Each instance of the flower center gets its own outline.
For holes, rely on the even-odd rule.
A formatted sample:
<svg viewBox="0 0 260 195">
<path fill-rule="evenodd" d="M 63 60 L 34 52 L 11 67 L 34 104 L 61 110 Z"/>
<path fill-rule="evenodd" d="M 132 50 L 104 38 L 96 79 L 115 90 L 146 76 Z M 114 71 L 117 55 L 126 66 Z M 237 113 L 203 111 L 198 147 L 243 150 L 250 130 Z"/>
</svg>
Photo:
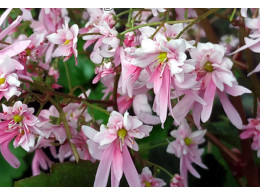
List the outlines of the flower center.
<svg viewBox="0 0 260 195">
<path fill-rule="evenodd" d="M 214 70 L 211 62 L 207 61 L 204 65 L 204 70 L 206 70 L 208 72 L 212 72 Z"/>
<path fill-rule="evenodd" d="M 0 85 L 4 84 L 5 82 L 5 78 L 0 78 Z"/>
<path fill-rule="evenodd" d="M 68 45 L 70 42 L 70 40 L 66 40 L 64 43 L 64 45 Z"/>
<path fill-rule="evenodd" d="M 150 182 L 145 181 L 145 187 L 151 187 L 152 186 Z"/>
<path fill-rule="evenodd" d="M 23 117 L 19 115 L 14 115 L 14 117 L 13 118 L 16 123 L 18 123 L 22 121 Z"/>
<path fill-rule="evenodd" d="M 24 50 L 26 51 L 26 55 L 29 56 L 31 55 L 31 50 L 29 49 Z"/>
<path fill-rule="evenodd" d="M 127 131 L 123 128 L 124 129 L 120 129 L 117 133 L 117 135 L 118 135 L 120 139 L 124 140 L 125 136 L 127 135 Z"/>
<path fill-rule="evenodd" d="M 163 52 L 159 54 L 157 58 L 160 63 L 165 62 L 167 59 L 167 53 L 165 52 Z"/>
<path fill-rule="evenodd" d="M 191 139 L 187 137 L 187 138 L 184 139 L 185 144 L 189 146 L 191 143 L 192 145 L 192 140 Z"/>
</svg>

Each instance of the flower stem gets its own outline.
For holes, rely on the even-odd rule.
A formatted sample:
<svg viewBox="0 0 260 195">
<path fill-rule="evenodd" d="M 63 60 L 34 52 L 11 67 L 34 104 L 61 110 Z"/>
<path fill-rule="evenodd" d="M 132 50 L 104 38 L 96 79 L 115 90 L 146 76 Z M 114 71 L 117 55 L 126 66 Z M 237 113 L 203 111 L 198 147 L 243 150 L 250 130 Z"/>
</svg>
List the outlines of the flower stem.
<svg viewBox="0 0 260 195">
<path fill-rule="evenodd" d="M 59 112 L 60 118 L 62 121 L 66 132 L 68 143 L 69 141 L 70 146 L 76 161 L 77 163 L 79 160 L 79 155 L 77 150 L 74 144 L 70 142 L 70 140 L 72 137 L 70 130 L 70 128 L 67 121 L 65 114 L 63 110 L 60 106 L 54 99 L 50 98 L 49 100 L 55 107 L 58 111 Z"/>
<path fill-rule="evenodd" d="M 118 72 L 117 72 L 115 77 L 114 80 L 114 84 L 113 97 L 114 105 L 113 106 L 114 110 L 118 111 L 117 99 L 117 95 L 118 83 L 120 77 L 120 73 Z"/>
<path fill-rule="evenodd" d="M 127 33 L 143 27 L 148 26 L 157 26 L 161 24 L 162 23 L 172 24 L 185 23 L 192 22 L 196 19 L 187 19 L 189 20 L 184 20 L 170 21 L 156 22 L 144 24 L 137 26 L 134 27 L 120 33 L 118 35 L 119 38 L 126 34 Z"/>
<path fill-rule="evenodd" d="M 177 35 L 175 39 L 176 39 L 180 38 L 183 33 L 195 24 L 201 20 L 205 18 L 210 15 L 219 10 L 219 8 L 216 8 L 212 9 L 205 13 L 201 15 L 196 19 L 194 20 L 188 25 Z"/>
<path fill-rule="evenodd" d="M 173 178 L 173 175 L 168 171 L 164 168 L 159 165 L 146 160 L 145 162 L 146 164 L 150 164 L 150 165 L 158 168 L 163 171 L 171 178 Z"/>
<path fill-rule="evenodd" d="M 68 82 L 69 90 L 71 90 L 72 89 L 71 78 L 70 78 L 68 66 L 66 62 L 64 62 L 65 69 Z"/>
</svg>

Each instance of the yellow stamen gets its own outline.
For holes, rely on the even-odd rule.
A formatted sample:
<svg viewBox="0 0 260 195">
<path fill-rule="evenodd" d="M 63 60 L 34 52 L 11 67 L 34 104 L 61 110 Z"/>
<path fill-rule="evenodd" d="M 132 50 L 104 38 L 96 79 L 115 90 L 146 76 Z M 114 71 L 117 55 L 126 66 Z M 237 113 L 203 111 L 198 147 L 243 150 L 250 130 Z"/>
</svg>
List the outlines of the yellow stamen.
<svg viewBox="0 0 260 195">
<path fill-rule="evenodd" d="M 184 139 L 185 144 L 189 146 L 191 143 L 192 145 L 192 140 L 191 139 L 187 137 L 187 138 Z"/>
<path fill-rule="evenodd" d="M 211 62 L 207 61 L 204 65 L 204 70 L 206 70 L 208 72 L 212 72 L 214 70 Z"/>
<path fill-rule="evenodd" d="M 26 55 L 29 56 L 31 55 L 31 50 L 29 49 L 24 50 L 26 51 Z"/>
<path fill-rule="evenodd" d="M 151 187 L 152 186 L 151 183 L 146 181 L 145 183 L 145 187 Z"/>
<path fill-rule="evenodd" d="M 162 54 L 161 52 L 157 58 L 160 63 L 161 63 L 167 60 L 167 53 L 166 52 L 162 52 Z"/>
<path fill-rule="evenodd" d="M 125 136 L 127 135 L 127 131 L 123 128 L 124 129 L 120 129 L 117 133 L 117 135 L 118 135 L 120 139 L 124 140 Z"/>
<path fill-rule="evenodd" d="M 4 84 L 5 82 L 5 78 L 0 78 L 0 85 Z"/>
<path fill-rule="evenodd" d="M 18 123 L 22 121 L 23 117 L 19 115 L 15 115 L 13 118 L 16 123 Z"/>
<path fill-rule="evenodd" d="M 70 43 L 70 40 L 66 40 L 64 43 L 64 45 L 66 45 Z"/>
</svg>

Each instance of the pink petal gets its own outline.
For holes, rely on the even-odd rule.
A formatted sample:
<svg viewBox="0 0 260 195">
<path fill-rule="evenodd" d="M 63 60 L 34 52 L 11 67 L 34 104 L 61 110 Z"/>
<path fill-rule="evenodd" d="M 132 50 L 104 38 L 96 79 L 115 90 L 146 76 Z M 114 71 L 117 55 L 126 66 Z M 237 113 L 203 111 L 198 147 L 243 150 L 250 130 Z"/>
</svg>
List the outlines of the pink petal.
<svg viewBox="0 0 260 195">
<path fill-rule="evenodd" d="M 11 57 L 12 57 L 20 53 L 26 49 L 29 45 L 31 42 L 31 40 L 28 40 L 24 41 L 17 41 L 11 45 L 9 46 L 8 46 L 0 51 L 0 58 L 2 58 L 7 55 Z"/>
<path fill-rule="evenodd" d="M 71 53 L 70 47 L 69 49 L 67 46 L 60 46 L 56 48 L 56 50 L 52 53 L 52 57 L 69 56 Z"/>
<path fill-rule="evenodd" d="M 250 72 L 247 76 L 251 76 L 253 73 L 260 72 L 260 63 L 259 63 L 254 70 Z"/>
<path fill-rule="evenodd" d="M 64 42 L 64 37 L 62 37 L 58 34 L 56 33 L 52 33 L 54 34 L 51 34 L 45 37 L 47 38 L 49 42 L 56 44 L 63 44 Z"/>
<path fill-rule="evenodd" d="M 55 44 L 51 43 L 46 52 L 45 58 L 45 62 L 48 63 L 50 63 L 52 58 L 51 56 L 53 52 Z"/>
<path fill-rule="evenodd" d="M 242 121 L 240 117 L 240 116 L 236 110 L 230 102 L 226 95 L 218 90 L 217 92 L 218 92 L 219 97 L 220 101 L 222 104 L 224 110 L 230 120 L 230 121 L 236 128 L 241 129 L 242 127 Z"/>
<path fill-rule="evenodd" d="M 205 91 L 204 98 L 204 99 L 207 104 L 208 105 L 204 105 L 201 113 L 201 118 L 202 122 L 206 122 L 210 117 L 212 111 L 213 103 L 215 95 L 216 90 L 216 86 L 212 80 L 211 80 L 208 86 Z"/>
<path fill-rule="evenodd" d="M 118 181 L 115 175 L 114 171 L 114 167 L 112 165 L 111 167 L 111 187 L 118 187 L 119 186 L 120 180 Z"/>
<path fill-rule="evenodd" d="M 109 172 L 113 158 L 113 155 L 115 148 L 116 145 L 115 144 L 111 144 L 108 148 L 105 149 L 101 158 L 98 169 L 96 175 L 94 185 L 94 187 L 106 187 L 108 179 L 109 173 Z"/>
<path fill-rule="evenodd" d="M 187 168 L 193 176 L 198 177 L 196 178 L 200 178 L 200 176 L 198 172 L 194 169 L 188 159 L 186 159 L 185 162 L 185 164 Z"/>
<path fill-rule="evenodd" d="M 3 14 L 1 15 L 0 20 L 0 27 L 4 21 L 10 12 L 11 12 L 12 8 L 7 8 Z"/>
<path fill-rule="evenodd" d="M 11 166 L 15 168 L 19 168 L 20 167 L 20 163 L 18 159 L 12 154 L 9 148 L 9 144 L 11 140 L 6 140 L 8 141 L 3 142 L 0 147 L 1 151 L 2 154 L 5 159 Z"/>
<path fill-rule="evenodd" d="M 126 145 L 124 145 L 123 148 L 123 171 L 125 175 L 127 181 L 130 187 L 141 187 L 141 183 L 138 172 L 137 171 L 130 155 L 128 149 Z"/>
<path fill-rule="evenodd" d="M 113 174 L 115 178 L 113 178 L 117 181 L 114 183 L 119 184 L 120 181 L 122 177 L 123 173 L 123 158 L 122 153 L 119 148 L 116 148 L 114 152 L 113 157 L 112 165 L 111 174 Z M 113 172 L 112 170 L 113 168 Z"/>
<path fill-rule="evenodd" d="M 22 20 L 22 17 L 20 16 L 18 16 L 15 21 L 13 21 L 11 25 L 10 25 L 5 29 L 1 32 L 0 33 L 0 40 L 4 39 L 9 33 L 13 31 L 13 29 L 15 29 L 19 24 Z"/>
<path fill-rule="evenodd" d="M 234 82 L 232 87 L 227 86 L 226 84 L 225 87 L 225 92 L 233 96 L 240 96 L 245 93 L 250 93 L 252 92 L 248 89 L 244 87 L 237 84 L 234 84 Z"/>
<path fill-rule="evenodd" d="M 160 118 L 163 126 L 164 121 L 165 122 L 167 114 L 167 110 L 169 101 L 170 91 L 170 73 L 167 67 L 166 66 L 163 75 L 163 80 L 162 82 L 163 84 L 160 91 L 160 94 L 158 94 L 160 97 Z"/>
</svg>

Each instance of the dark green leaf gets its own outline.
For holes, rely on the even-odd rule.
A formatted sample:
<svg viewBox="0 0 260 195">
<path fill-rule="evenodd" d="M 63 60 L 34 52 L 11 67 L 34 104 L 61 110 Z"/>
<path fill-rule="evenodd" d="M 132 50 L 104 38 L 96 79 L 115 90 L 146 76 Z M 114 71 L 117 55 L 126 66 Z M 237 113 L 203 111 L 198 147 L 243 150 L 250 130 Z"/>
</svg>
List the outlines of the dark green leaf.
<svg viewBox="0 0 260 195">
<path fill-rule="evenodd" d="M 95 176 L 97 168 L 97 164 L 94 164 L 88 161 L 81 161 L 77 164 L 72 162 L 67 162 L 60 164 L 54 164 L 52 165 L 50 173 L 46 174 L 42 174 L 28 178 L 20 180 L 15 182 L 15 187 L 44 187 L 48 186 L 49 187 L 92 187 L 94 183 Z"/>
</svg>

